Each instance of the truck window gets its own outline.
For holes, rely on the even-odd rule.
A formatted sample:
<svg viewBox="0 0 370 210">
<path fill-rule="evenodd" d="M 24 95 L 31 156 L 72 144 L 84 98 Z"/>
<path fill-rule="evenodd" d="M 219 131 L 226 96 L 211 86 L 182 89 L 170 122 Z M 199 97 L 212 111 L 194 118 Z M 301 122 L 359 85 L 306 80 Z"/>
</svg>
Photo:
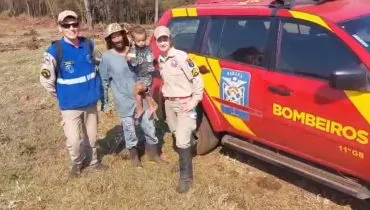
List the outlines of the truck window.
<svg viewBox="0 0 370 210">
<path fill-rule="evenodd" d="M 205 24 L 205 19 L 203 18 L 175 18 L 170 22 L 168 26 L 171 31 L 172 39 L 173 45 L 174 43 L 175 48 L 186 51 L 187 52 L 199 52 L 200 45 L 201 39 L 202 28 Z"/>
<path fill-rule="evenodd" d="M 359 42 L 370 52 L 370 15 L 366 15 L 366 16 L 359 17 L 351 20 L 348 20 L 340 24 L 345 30 L 349 33 Z"/>
<path fill-rule="evenodd" d="M 283 20 L 280 25 L 280 46 L 277 55 L 277 70 L 283 72 L 301 75 L 323 79 L 328 79 L 331 73 L 337 70 L 344 69 L 348 70 L 352 68 L 359 68 L 361 63 L 355 54 L 350 51 L 340 40 L 323 27 L 311 23 L 294 20 Z"/>
<path fill-rule="evenodd" d="M 266 58 L 265 53 L 269 36 L 271 20 L 263 18 L 243 17 L 226 17 L 223 26 L 217 57 L 227 60 L 235 61 L 244 63 L 256 66 L 265 66 L 266 62 Z"/>
<path fill-rule="evenodd" d="M 212 57 L 217 57 L 220 44 L 220 40 L 225 20 L 226 19 L 222 18 L 215 17 L 210 19 L 207 25 L 204 36 L 205 37 L 203 41 L 201 52 L 201 54 L 206 55 L 208 55 Z"/>
</svg>

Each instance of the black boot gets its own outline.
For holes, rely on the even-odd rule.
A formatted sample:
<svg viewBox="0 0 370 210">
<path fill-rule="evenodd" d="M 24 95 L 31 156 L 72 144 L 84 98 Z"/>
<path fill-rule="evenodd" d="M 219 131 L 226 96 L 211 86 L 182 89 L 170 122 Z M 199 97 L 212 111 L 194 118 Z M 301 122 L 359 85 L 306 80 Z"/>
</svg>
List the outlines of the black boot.
<svg viewBox="0 0 370 210">
<path fill-rule="evenodd" d="M 159 144 L 152 144 L 154 145 L 148 144 L 146 144 L 146 149 L 147 155 L 149 160 L 157 163 L 162 165 L 166 165 L 169 163 L 163 159 L 159 156 L 158 145 Z"/>
<path fill-rule="evenodd" d="M 134 148 L 129 149 L 130 157 L 130 159 L 134 167 L 143 167 L 140 161 L 137 148 L 136 147 L 132 147 Z"/>
<path fill-rule="evenodd" d="M 192 184 L 193 178 L 192 158 L 191 147 L 184 149 L 180 148 L 178 149 L 179 155 L 179 163 L 180 173 L 180 177 L 177 188 L 176 187 L 177 192 L 182 193 L 184 193 L 188 191 Z"/>
</svg>

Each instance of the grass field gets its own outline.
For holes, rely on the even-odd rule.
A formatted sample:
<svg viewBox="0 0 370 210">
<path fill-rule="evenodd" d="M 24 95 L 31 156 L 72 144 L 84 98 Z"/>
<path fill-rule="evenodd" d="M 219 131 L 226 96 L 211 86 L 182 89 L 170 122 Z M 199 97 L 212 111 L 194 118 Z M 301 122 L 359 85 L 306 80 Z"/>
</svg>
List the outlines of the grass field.
<svg viewBox="0 0 370 210">
<path fill-rule="evenodd" d="M 45 19 L 36 20 L 0 18 L 0 95 L 0 209 L 204 209 L 257 209 L 266 210 L 295 209 L 299 210 L 310 209 L 370 209 L 369 205 L 294 174 L 289 171 L 275 167 L 249 157 L 238 154 L 224 148 L 219 148 L 210 154 L 194 159 L 195 175 L 194 187 L 186 194 L 179 194 L 174 191 L 178 175 L 174 169 L 177 164 L 177 157 L 172 148 L 172 140 L 163 123 L 158 123 L 158 135 L 164 142 L 164 155 L 170 162 L 169 166 L 161 167 L 149 162 L 143 157 L 144 169 L 132 168 L 130 162 L 122 155 L 113 155 L 109 154 L 120 131 L 118 118 L 100 115 L 99 144 L 107 154 L 103 158 L 103 163 L 109 166 L 109 170 L 103 173 L 83 173 L 82 178 L 69 180 L 67 175 L 69 160 L 60 123 L 61 119 L 55 99 L 47 94 L 39 83 L 39 67 L 43 52 L 50 41 L 60 37 L 52 21 Z M 100 49 L 105 50 L 100 36 L 102 31 L 97 31 L 97 41 Z"/>
</svg>

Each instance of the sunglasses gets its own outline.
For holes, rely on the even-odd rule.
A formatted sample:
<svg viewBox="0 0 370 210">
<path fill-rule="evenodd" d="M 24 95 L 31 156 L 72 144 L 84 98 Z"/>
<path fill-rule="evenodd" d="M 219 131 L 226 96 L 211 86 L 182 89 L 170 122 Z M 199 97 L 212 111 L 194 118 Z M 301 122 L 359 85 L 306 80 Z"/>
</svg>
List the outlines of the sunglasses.
<svg viewBox="0 0 370 210">
<path fill-rule="evenodd" d="M 157 39 L 156 40 L 157 43 L 168 42 L 169 42 L 170 38 L 169 40 L 169 37 L 163 37 L 165 36 L 161 37 L 160 37 Z"/>
<path fill-rule="evenodd" d="M 78 22 L 76 23 L 62 23 L 61 26 L 63 28 L 68 29 L 72 26 L 74 28 L 78 28 L 79 27 L 79 23 Z"/>
</svg>

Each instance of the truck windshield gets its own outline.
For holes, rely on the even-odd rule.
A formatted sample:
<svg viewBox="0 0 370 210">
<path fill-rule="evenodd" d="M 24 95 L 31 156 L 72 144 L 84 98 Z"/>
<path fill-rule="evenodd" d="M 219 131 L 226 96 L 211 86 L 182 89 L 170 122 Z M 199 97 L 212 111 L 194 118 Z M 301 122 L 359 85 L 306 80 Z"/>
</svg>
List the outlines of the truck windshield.
<svg viewBox="0 0 370 210">
<path fill-rule="evenodd" d="M 370 53 L 370 15 L 366 15 L 357 18 L 340 23 L 340 25 L 368 50 Z"/>
</svg>

